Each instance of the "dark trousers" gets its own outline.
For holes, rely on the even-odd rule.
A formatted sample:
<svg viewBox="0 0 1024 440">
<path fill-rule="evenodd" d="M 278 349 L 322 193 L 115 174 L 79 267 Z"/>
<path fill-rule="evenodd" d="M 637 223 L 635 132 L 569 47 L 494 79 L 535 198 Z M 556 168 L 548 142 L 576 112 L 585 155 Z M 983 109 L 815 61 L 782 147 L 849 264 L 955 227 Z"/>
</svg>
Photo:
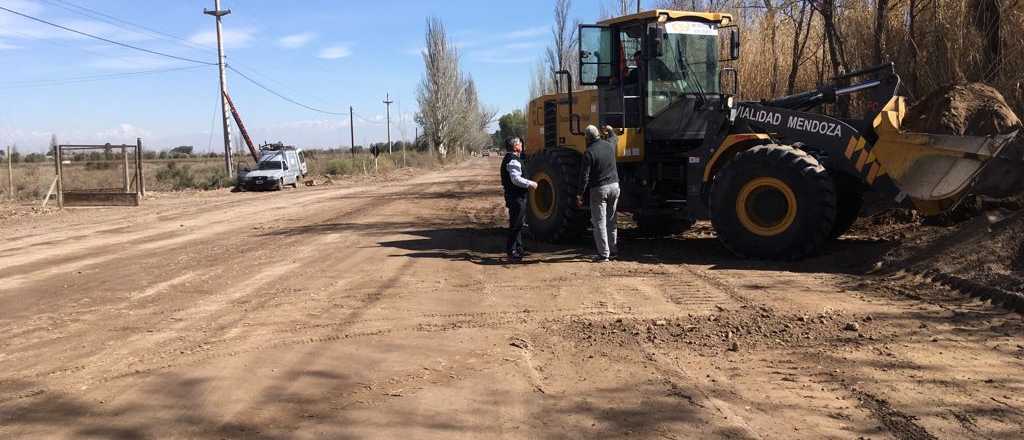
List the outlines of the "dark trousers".
<svg viewBox="0 0 1024 440">
<path fill-rule="evenodd" d="M 508 238 L 506 244 L 506 253 L 511 256 L 521 256 L 523 252 L 522 234 L 525 221 L 527 197 L 518 197 L 512 198 L 506 197 L 506 204 L 509 215 L 509 225 Z"/>
</svg>

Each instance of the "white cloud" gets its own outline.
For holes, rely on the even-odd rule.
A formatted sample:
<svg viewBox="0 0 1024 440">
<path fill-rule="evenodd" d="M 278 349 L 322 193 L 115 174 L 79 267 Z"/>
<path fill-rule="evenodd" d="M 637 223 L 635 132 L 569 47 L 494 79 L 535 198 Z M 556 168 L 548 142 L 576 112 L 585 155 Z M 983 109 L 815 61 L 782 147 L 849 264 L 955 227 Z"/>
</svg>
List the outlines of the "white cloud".
<svg viewBox="0 0 1024 440">
<path fill-rule="evenodd" d="M 467 55 L 470 60 L 490 64 L 524 64 L 532 62 L 537 58 L 530 56 L 518 54 L 513 56 L 506 51 L 502 50 L 479 50 L 470 52 Z"/>
<path fill-rule="evenodd" d="M 325 48 L 320 51 L 317 56 L 318 58 L 331 60 L 335 59 L 339 59 L 347 57 L 351 55 L 351 49 L 349 45 L 345 44 L 346 45 L 339 45 Z"/>
<path fill-rule="evenodd" d="M 246 47 L 253 38 L 256 32 L 252 29 L 223 29 L 222 34 L 225 48 L 237 48 Z M 201 31 L 196 33 L 189 37 L 189 41 L 194 44 L 210 47 L 216 47 L 217 42 L 216 33 L 213 29 L 208 31 Z"/>
<path fill-rule="evenodd" d="M 0 50 L 9 50 L 20 49 L 20 46 L 13 45 L 8 43 L 0 42 Z"/>
<path fill-rule="evenodd" d="M 349 126 L 349 122 L 347 118 L 343 118 L 341 119 L 322 119 L 306 120 L 292 121 L 273 124 L 271 128 L 280 129 L 292 129 L 315 130 L 336 130 L 340 128 L 346 128 Z"/>
<path fill-rule="evenodd" d="M 523 42 L 519 43 L 508 43 L 503 47 L 510 50 L 515 50 L 530 49 L 544 47 L 546 43 L 538 42 Z"/>
<path fill-rule="evenodd" d="M 312 31 L 284 36 L 278 40 L 278 46 L 289 49 L 299 48 L 304 46 L 314 39 L 316 36 Z"/>
<path fill-rule="evenodd" d="M 99 131 L 95 133 L 94 138 L 98 141 L 114 143 L 121 142 L 128 142 L 140 137 L 145 138 L 151 136 L 152 132 L 128 123 L 121 123 L 116 127 Z"/>
<path fill-rule="evenodd" d="M 519 39 L 536 37 L 550 34 L 550 27 L 544 26 L 537 26 L 518 30 L 505 33 L 500 35 L 500 38 L 507 39 Z"/>
<path fill-rule="evenodd" d="M 34 40 L 83 40 L 89 37 L 64 30 L 58 29 L 11 14 L 4 13 L 0 18 L 0 37 Z M 137 42 L 153 39 L 149 35 L 97 21 L 62 18 L 57 18 L 52 20 L 58 24 L 90 34 L 125 42 Z M 12 10 L 23 11 L 12 6 Z"/>
<path fill-rule="evenodd" d="M 39 15 L 43 8 L 37 1 L 26 0 L 5 0 L 3 6 L 16 11 L 30 15 Z"/>
<path fill-rule="evenodd" d="M 454 44 L 457 49 L 467 49 L 471 48 L 478 47 L 485 44 L 485 41 L 481 40 L 469 40 L 465 41 L 455 41 Z"/>
</svg>

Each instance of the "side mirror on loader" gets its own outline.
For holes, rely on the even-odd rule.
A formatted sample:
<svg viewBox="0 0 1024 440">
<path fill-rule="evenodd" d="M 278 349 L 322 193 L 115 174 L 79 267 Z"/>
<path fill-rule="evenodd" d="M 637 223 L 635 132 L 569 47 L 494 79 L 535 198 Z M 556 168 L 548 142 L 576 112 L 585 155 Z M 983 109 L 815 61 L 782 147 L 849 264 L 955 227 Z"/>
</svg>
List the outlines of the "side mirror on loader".
<svg viewBox="0 0 1024 440">
<path fill-rule="evenodd" d="M 720 49 L 719 56 L 721 62 L 734 61 L 738 59 L 740 55 L 740 34 L 738 29 L 735 25 L 719 26 L 719 45 Z M 726 34 L 726 29 L 729 32 Z"/>
<path fill-rule="evenodd" d="M 646 42 L 646 46 L 643 51 L 645 59 L 651 59 L 663 56 L 662 42 L 664 38 L 664 28 L 660 26 L 653 27 L 648 30 L 648 37 Z"/>
</svg>

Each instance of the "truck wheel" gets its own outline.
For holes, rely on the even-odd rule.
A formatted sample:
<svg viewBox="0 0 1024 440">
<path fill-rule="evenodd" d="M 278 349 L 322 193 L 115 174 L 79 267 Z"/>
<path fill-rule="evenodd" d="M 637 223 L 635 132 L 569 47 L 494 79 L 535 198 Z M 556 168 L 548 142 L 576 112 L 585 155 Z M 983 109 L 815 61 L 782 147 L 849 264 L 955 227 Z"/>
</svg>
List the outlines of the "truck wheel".
<svg viewBox="0 0 1024 440">
<path fill-rule="evenodd" d="M 710 203 L 712 223 L 724 247 L 741 256 L 769 259 L 797 260 L 818 253 L 831 236 L 836 219 L 836 195 L 834 184 L 827 171 L 816 159 L 805 152 L 790 146 L 774 145 L 761 145 L 740 153 L 716 175 L 712 186 Z"/>
<path fill-rule="evenodd" d="M 284 179 L 282 178 L 280 178 L 276 185 L 276 186 L 275 190 L 279 191 L 283 190 L 284 186 Z"/>
<path fill-rule="evenodd" d="M 530 159 L 528 169 L 528 178 L 538 183 L 537 188 L 529 192 L 528 200 L 527 221 L 534 238 L 550 242 L 565 241 L 579 236 L 586 228 L 588 221 L 587 211 L 576 208 L 576 198 L 578 187 L 579 166 L 581 159 L 579 153 L 565 148 L 548 149 Z"/>
<path fill-rule="evenodd" d="M 296 177 L 292 185 L 293 189 L 298 189 L 299 187 L 299 181 L 300 177 Z"/>
</svg>

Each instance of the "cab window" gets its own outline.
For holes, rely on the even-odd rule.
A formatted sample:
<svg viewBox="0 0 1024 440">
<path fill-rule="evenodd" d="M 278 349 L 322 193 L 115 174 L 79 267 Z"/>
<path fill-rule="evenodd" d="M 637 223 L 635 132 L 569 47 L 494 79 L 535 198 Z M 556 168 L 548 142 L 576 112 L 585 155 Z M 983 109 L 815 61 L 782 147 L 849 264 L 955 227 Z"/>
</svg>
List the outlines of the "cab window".
<svg viewBox="0 0 1024 440">
<path fill-rule="evenodd" d="M 696 22 L 679 21 L 666 23 L 664 35 L 657 54 L 650 55 L 647 68 L 648 116 L 655 116 L 676 102 L 698 94 L 719 94 L 718 73 L 718 49 L 719 39 L 716 25 Z"/>
</svg>

